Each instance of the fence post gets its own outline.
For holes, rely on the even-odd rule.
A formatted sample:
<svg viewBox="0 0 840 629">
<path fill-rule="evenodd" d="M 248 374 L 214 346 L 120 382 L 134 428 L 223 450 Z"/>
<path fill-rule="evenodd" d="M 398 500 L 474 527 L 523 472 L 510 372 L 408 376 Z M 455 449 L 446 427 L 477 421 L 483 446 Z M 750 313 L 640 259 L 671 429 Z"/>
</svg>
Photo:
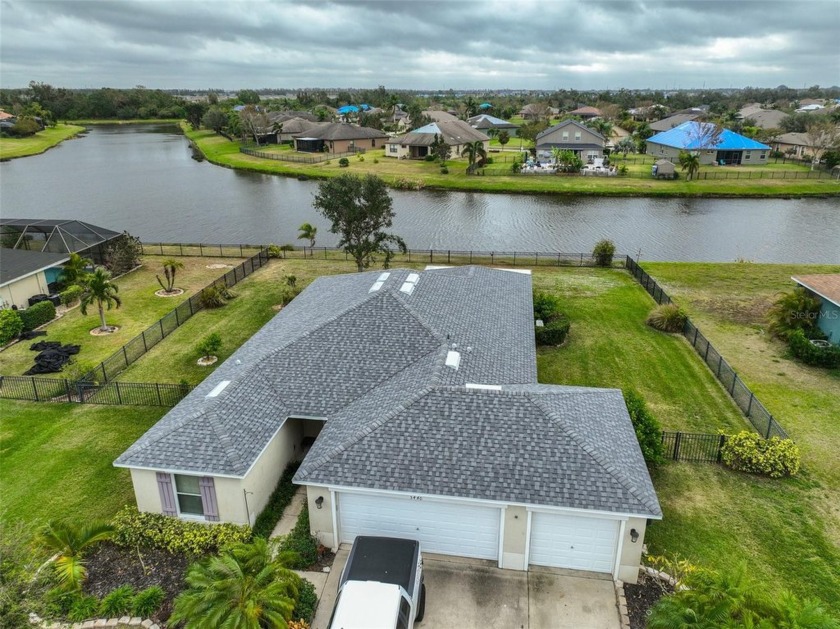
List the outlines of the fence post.
<svg viewBox="0 0 840 629">
<path fill-rule="evenodd" d="M 34 377 L 31 380 L 32 387 L 34 392 L 35 400 L 36 401 L 40 401 L 37 389 L 36 380 Z"/>
<path fill-rule="evenodd" d="M 749 417 L 750 415 L 752 403 L 753 403 L 754 395 L 752 391 L 750 391 L 750 398 L 748 403 L 748 407 L 746 411 L 746 416 Z"/>
<path fill-rule="evenodd" d="M 105 369 L 104 360 L 100 365 L 102 369 L 103 377 L 103 382 L 107 383 L 108 382 L 108 378 L 107 373 Z"/>
<path fill-rule="evenodd" d="M 178 308 L 174 309 L 174 310 L 176 321 L 176 328 L 181 326 L 178 313 Z"/>
<path fill-rule="evenodd" d="M 158 399 L 159 403 L 159 406 L 162 406 L 162 403 L 160 391 L 160 387 L 159 383 L 155 383 L 157 394 Z"/>
<path fill-rule="evenodd" d="M 716 376 L 717 376 L 718 379 L 720 379 L 720 374 L 722 362 L 722 355 L 719 354 L 719 359 Z"/>
<path fill-rule="evenodd" d="M 71 393 L 69 380 L 65 378 L 64 380 L 65 386 L 65 390 L 68 402 L 72 401 L 71 397 Z"/>
<path fill-rule="evenodd" d="M 771 429 L 772 425 L 775 421 L 771 414 L 768 421 L 767 432 L 765 436 L 765 440 L 770 438 Z"/>
<path fill-rule="evenodd" d="M 447 255 L 447 264 L 451 263 L 451 250 L 448 250 Z"/>
<path fill-rule="evenodd" d="M 707 338 L 706 340 L 706 344 L 707 343 L 704 355 L 704 363 L 705 361 L 707 365 L 708 364 L 707 361 L 710 344 L 710 343 Z"/>
<path fill-rule="evenodd" d="M 224 257 L 222 248 L 222 244 L 219 244 L 219 253 L 220 257 Z"/>
<path fill-rule="evenodd" d="M 161 257 L 163 254 L 162 243 L 159 243 L 159 248 Z"/>
<path fill-rule="evenodd" d="M 736 382 L 738 378 L 737 374 L 736 374 L 733 369 L 733 377 L 732 384 L 730 388 L 730 396 L 734 398 L 734 390 Z"/>
<path fill-rule="evenodd" d="M 696 343 L 699 330 L 700 329 L 695 326 L 695 332 L 693 342 L 692 341 L 692 345 L 696 350 Z"/>
<path fill-rule="evenodd" d="M 675 440 L 673 460 L 679 461 L 679 453 L 681 441 L 682 433 L 678 431 L 675 436 Z"/>
<path fill-rule="evenodd" d="M 121 392 L 120 394 L 119 382 L 115 380 L 115 387 L 119 404 L 122 405 Z"/>
<path fill-rule="evenodd" d="M 203 257 L 203 247 L 202 243 L 199 243 L 200 252 L 200 256 Z"/>
<path fill-rule="evenodd" d="M 722 449 L 725 444 L 726 439 L 725 435 L 720 435 L 719 440 L 717 454 L 717 463 L 722 463 Z"/>
<path fill-rule="evenodd" d="M 126 347 L 125 345 L 122 346 L 122 350 L 124 357 L 125 365 L 128 366 L 129 364 L 129 360 L 128 362 Z"/>
</svg>

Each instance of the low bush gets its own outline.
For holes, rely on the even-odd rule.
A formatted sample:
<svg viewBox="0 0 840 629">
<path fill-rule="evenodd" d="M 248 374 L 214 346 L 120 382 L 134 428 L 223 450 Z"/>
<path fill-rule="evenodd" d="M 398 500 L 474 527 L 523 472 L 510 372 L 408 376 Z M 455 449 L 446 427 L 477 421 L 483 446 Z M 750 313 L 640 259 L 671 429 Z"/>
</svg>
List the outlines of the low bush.
<svg viewBox="0 0 840 629">
<path fill-rule="evenodd" d="M 132 601 L 131 608 L 132 615 L 136 617 L 149 618 L 155 614 L 162 604 L 165 598 L 165 593 L 161 587 L 157 586 L 152 586 L 143 590 L 135 595 Z"/>
<path fill-rule="evenodd" d="M 292 485 L 292 479 L 300 464 L 299 462 L 293 462 L 287 466 L 272 493 L 265 507 L 256 519 L 253 528 L 253 536 L 258 537 L 263 537 L 267 539 L 280 519 L 285 508 L 291 501 L 298 486 Z"/>
<path fill-rule="evenodd" d="M 292 531 L 287 535 L 283 537 L 278 545 L 278 551 L 295 553 L 298 560 L 291 562 L 290 569 L 304 569 L 316 562 L 318 558 L 318 540 L 310 533 L 310 523 L 309 519 L 308 508 L 304 506 Z"/>
<path fill-rule="evenodd" d="M 78 285 L 72 285 L 60 293 L 60 298 L 62 305 L 67 306 L 79 300 L 83 292 L 83 288 Z"/>
<path fill-rule="evenodd" d="M 357 160 L 360 162 L 364 162 L 365 160 L 364 156 L 360 154 L 357 156 Z"/>
<path fill-rule="evenodd" d="M 161 514 L 140 512 L 134 507 L 126 507 L 117 514 L 112 523 L 115 528 L 114 540 L 119 546 L 155 548 L 172 553 L 199 555 L 211 553 L 235 543 L 250 541 L 252 534 L 249 526 L 225 523 L 209 526 L 199 522 L 190 522 Z"/>
<path fill-rule="evenodd" d="M 350 162 L 349 161 L 346 157 L 343 157 L 339 159 L 338 164 L 339 162 L 339 167 L 346 168 L 344 167 L 349 167 Z"/>
<path fill-rule="evenodd" d="M 562 344 L 565 340 L 568 334 L 570 327 L 570 320 L 564 315 L 560 314 L 553 319 L 543 324 L 545 325 L 535 327 L 535 336 L 537 345 L 546 346 L 556 346 Z"/>
<path fill-rule="evenodd" d="M 791 439 L 783 439 L 776 437 L 766 440 L 756 433 L 749 431 L 743 431 L 728 437 L 721 451 L 723 463 L 732 469 L 749 473 L 766 475 L 772 478 L 777 478 L 796 475 L 800 469 L 801 459 L 798 446 Z"/>
<path fill-rule="evenodd" d="M 833 345 L 826 347 L 821 347 L 812 343 L 803 330 L 798 329 L 788 335 L 788 340 L 791 351 L 796 358 L 809 365 L 828 368 L 835 368 L 840 367 L 840 347 Z"/>
<path fill-rule="evenodd" d="M 56 314 L 55 306 L 49 301 L 42 301 L 24 310 L 18 311 L 23 324 L 23 331 L 27 331 L 32 330 L 40 326 L 53 320 Z"/>
<path fill-rule="evenodd" d="M 682 332 L 687 321 L 687 317 L 683 310 L 679 308 L 676 304 L 665 304 L 656 307 L 648 316 L 646 320 L 646 324 L 655 329 L 666 332 Z"/>
<path fill-rule="evenodd" d="M 449 174 L 449 170 L 447 166 L 446 168 L 445 166 L 440 168 L 440 174 Z"/>
<path fill-rule="evenodd" d="M 318 600 L 314 584 L 302 577 L 298 589 L 298 598 L 292 614 L 292 618 L 298 620 L 302 620 L 307 623 L 311 623 L 314 615 Z"/>
<path fill-rule="evenodd" d="M 134 588 L 130 585 L 123 585 L 115 589 L 105 596 L 100 603 L 99 608 L 99 615 L 104 618 L 121 617 L 132 611 L 135 594 Z"/>
<path fill-rule="evenodd" d="M 222 338 L 218 333 L 214 332 L 203 339 L 198 345 L 197 350 L 200 353 L 201 357 L 207 357 L 216 355 L 222 347 Z"/>
<path fill-rule="evenodd" d="M 223 307 L 227 301 L 236 297 L 236 294 L 224 285 L 214 284 L 203 289 L 199 295 L 199 303 L 203 308 L 212 309 Z"/>
<path fill-rule="evenodd" d="M 73 599 L 67 614 L 67 619 L 72 622 L 81 622 L 90 619 L 96 618 L 98 614 L 100 602 L 95 596 L 80 595 Z"/>
<path fill-rule="evenodd" d="M 561 314 L 560 309 L 561 302 L 559 298 L 549 293 L 541 292 L 535 292 L 533 298 L 533 306 L 535 319 L 539 319 L 545 322 L 550 320 Z"/>
<path fill-rule="evenodd" d="M 273 244 L 269 244 L 266 250 L 267 254 L 269 258 L 280 258 L 284 257 L 283 255 L 283 251 L 279 245 Z"/>
<path fill-rule="evenodd" d="M 4 345 L 18 336 L 24 327 L 23 321 L 18 311 L 8 309 L 0 310 L 0 345 Z"/>
<path fill-rule="evenodd" d="M 431 154 L 427 154 L 424 159 L 427 162 L 433 162 L 437 159 L 435 155 L 430 153 Z"/>
<path fill-rule="evenodd" d="M 613 257 L 615 253 L 615 244 L 610 240 L 605 239 L 598 242 L 593 249 L 592 256 L 598 266 L 609 267 L 612 265 Z"/>
<path fill-rule="evenodd" d="M 813 338 L 815 333 L 821 334 L 817 325 L 821 308 L 821 301 L 802 287 L 798 287 L 787 293 L 783 293 L 774 303 L 768 312 L 769 325 L 768 330 L 777 337 L 784 339 L 789 339 L 790 335 L 798 330 L 802 331 L 806 338 Z"/>
<path fill-rule="evenodd" d="M 662 430 L 658 421 L 649 411 L 643 398 L 634 391 L 624 391 L 625 402 L 645 461 L 652 465 L 661 464 L 664 460 L 664 456 L 662 440 Z"/>
</svg>

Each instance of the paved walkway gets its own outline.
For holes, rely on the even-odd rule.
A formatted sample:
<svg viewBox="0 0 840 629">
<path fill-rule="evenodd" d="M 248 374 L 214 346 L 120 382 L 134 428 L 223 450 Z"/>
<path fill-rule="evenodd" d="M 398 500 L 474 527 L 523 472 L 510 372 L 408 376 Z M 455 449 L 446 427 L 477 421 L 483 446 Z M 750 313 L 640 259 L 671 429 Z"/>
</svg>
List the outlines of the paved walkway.
<svg viewBox="0 0 840 629">
<path fill-rule="evenodd" d="M 299 516 L 306 502 L 307 496 L 305 486 L 300 486 L 296 491 L 289 505 L 285 508 L 281 518 L 271 533 L 270 538 L 274 538 L 283 535 L 289 534 L 295 526 Z"/>
</svg>

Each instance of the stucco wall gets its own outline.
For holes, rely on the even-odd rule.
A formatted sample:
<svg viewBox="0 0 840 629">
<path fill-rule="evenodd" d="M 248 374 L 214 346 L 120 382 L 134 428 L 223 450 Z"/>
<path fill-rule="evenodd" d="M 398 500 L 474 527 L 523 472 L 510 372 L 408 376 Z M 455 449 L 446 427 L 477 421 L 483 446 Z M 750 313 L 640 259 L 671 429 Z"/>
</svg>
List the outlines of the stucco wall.
<svg viewBox="0 0 840 629">
<path fill-rule="evenodd" d="M 840 307 L 820 297 L 822 305 L 818 322 L 818 326 L 828 337 L 831 342 L 836 345 L 840 345 Z"/>
<path fill-rule="evenodd" d="M 20 308 L 24 308 L 28 307 L 28 298 L 37 294 L 48 294 L 47 282 L 43 271 L 42 271 L 0 287 L 0 297 L 7 306 L 16 305 Z"/>
<path fill-rule="evenodd" d="M 624 535 L 621 545 L 621 553 L 618 572 L 618 579 L 628 583 L 634 584 L 638 581 L 639 566 L 641 562 L 641 555 L 645 537 L 646 525 L 646 519 L 638 518 L 630 518 L 625 522 Z M 634 528 L 639 534 L 639 539 L 633 544 L 631 537 L 631 532 Z"/>
<path fill-rule="evenodd" d="M 528 517 L 526 508 L 521 506 L 508 506 L 505 511 L 504 520 L 504 528 L 502 548 L 501 567 L 506 569 L 521 570 L 526 569 L 526 543 L 528 523 Z"/>
<path fill-rule="evenodd" d="M 330 548 L 334 549 L 337 547 L 332 515 L 333 511 L 333 499 L 334 497 L 326 487 L 311 485 L 307 485 L 307 499 L 310 522 L 310 530 L 313 535 L 317 537 L 320 543 Z M 324 500 L 320 510 L 318 509 L 315 501 L 319 497 L 323 497 Z"/>
<path fill-rule="evenodd" d="M 372 150 L 383 147 L 387 138 L 361 138 L 354 140 L 326 140 L 325 143 L 330 153 L 340 153 L 353 151 L 355 149 Z"/>
<path fill-rule="evenodd" d="M 137 507 L 140 512 L 162 513 L 162 506 L 156 479 L 156 471 L 132 469 L 130 471 Z"/>
</svg>

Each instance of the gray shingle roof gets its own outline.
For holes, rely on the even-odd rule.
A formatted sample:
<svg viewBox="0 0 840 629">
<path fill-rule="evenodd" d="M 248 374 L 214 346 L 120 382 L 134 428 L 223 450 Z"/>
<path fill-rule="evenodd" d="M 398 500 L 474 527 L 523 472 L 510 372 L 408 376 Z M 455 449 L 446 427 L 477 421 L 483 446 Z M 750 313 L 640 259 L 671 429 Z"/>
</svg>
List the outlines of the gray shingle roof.
<svg viewBox="0 0 840 629">
<path fill-rule="evenodd" d="M 410 295 L 400 290 L 413 271 L 392 269 L 379 290 L 370 292 L 381 271 L 317 279 L 117 460 L 115 465 L 243 477 L 287 416 L 322 417 L 327 421 L 294 480 L 298 482 L 385 489 L 622 512 L 657 517 L 661 515 L 620 391 L 537 385 L 530 276 L 475 266 L 421 271 Z M 444 364 L 449 351 L 459 351 L 462 360 L 457 371 Z M 467 384 L 504 384 L 504 391 L 465 388 Z M 214 399 L 205 396 L 223 380 L 231 383 Z"/>
<path fill-rule="evenodd" d="M 373 138 L 388 138 L 387 134 L 379 130 L 367 127 L 363 127 L 341 122 L 335 122 L 323 126 L 310 128 L 295 135 L 298 137 L 302 137 L 326 140 L 349 140 Z"/>
</svg>

